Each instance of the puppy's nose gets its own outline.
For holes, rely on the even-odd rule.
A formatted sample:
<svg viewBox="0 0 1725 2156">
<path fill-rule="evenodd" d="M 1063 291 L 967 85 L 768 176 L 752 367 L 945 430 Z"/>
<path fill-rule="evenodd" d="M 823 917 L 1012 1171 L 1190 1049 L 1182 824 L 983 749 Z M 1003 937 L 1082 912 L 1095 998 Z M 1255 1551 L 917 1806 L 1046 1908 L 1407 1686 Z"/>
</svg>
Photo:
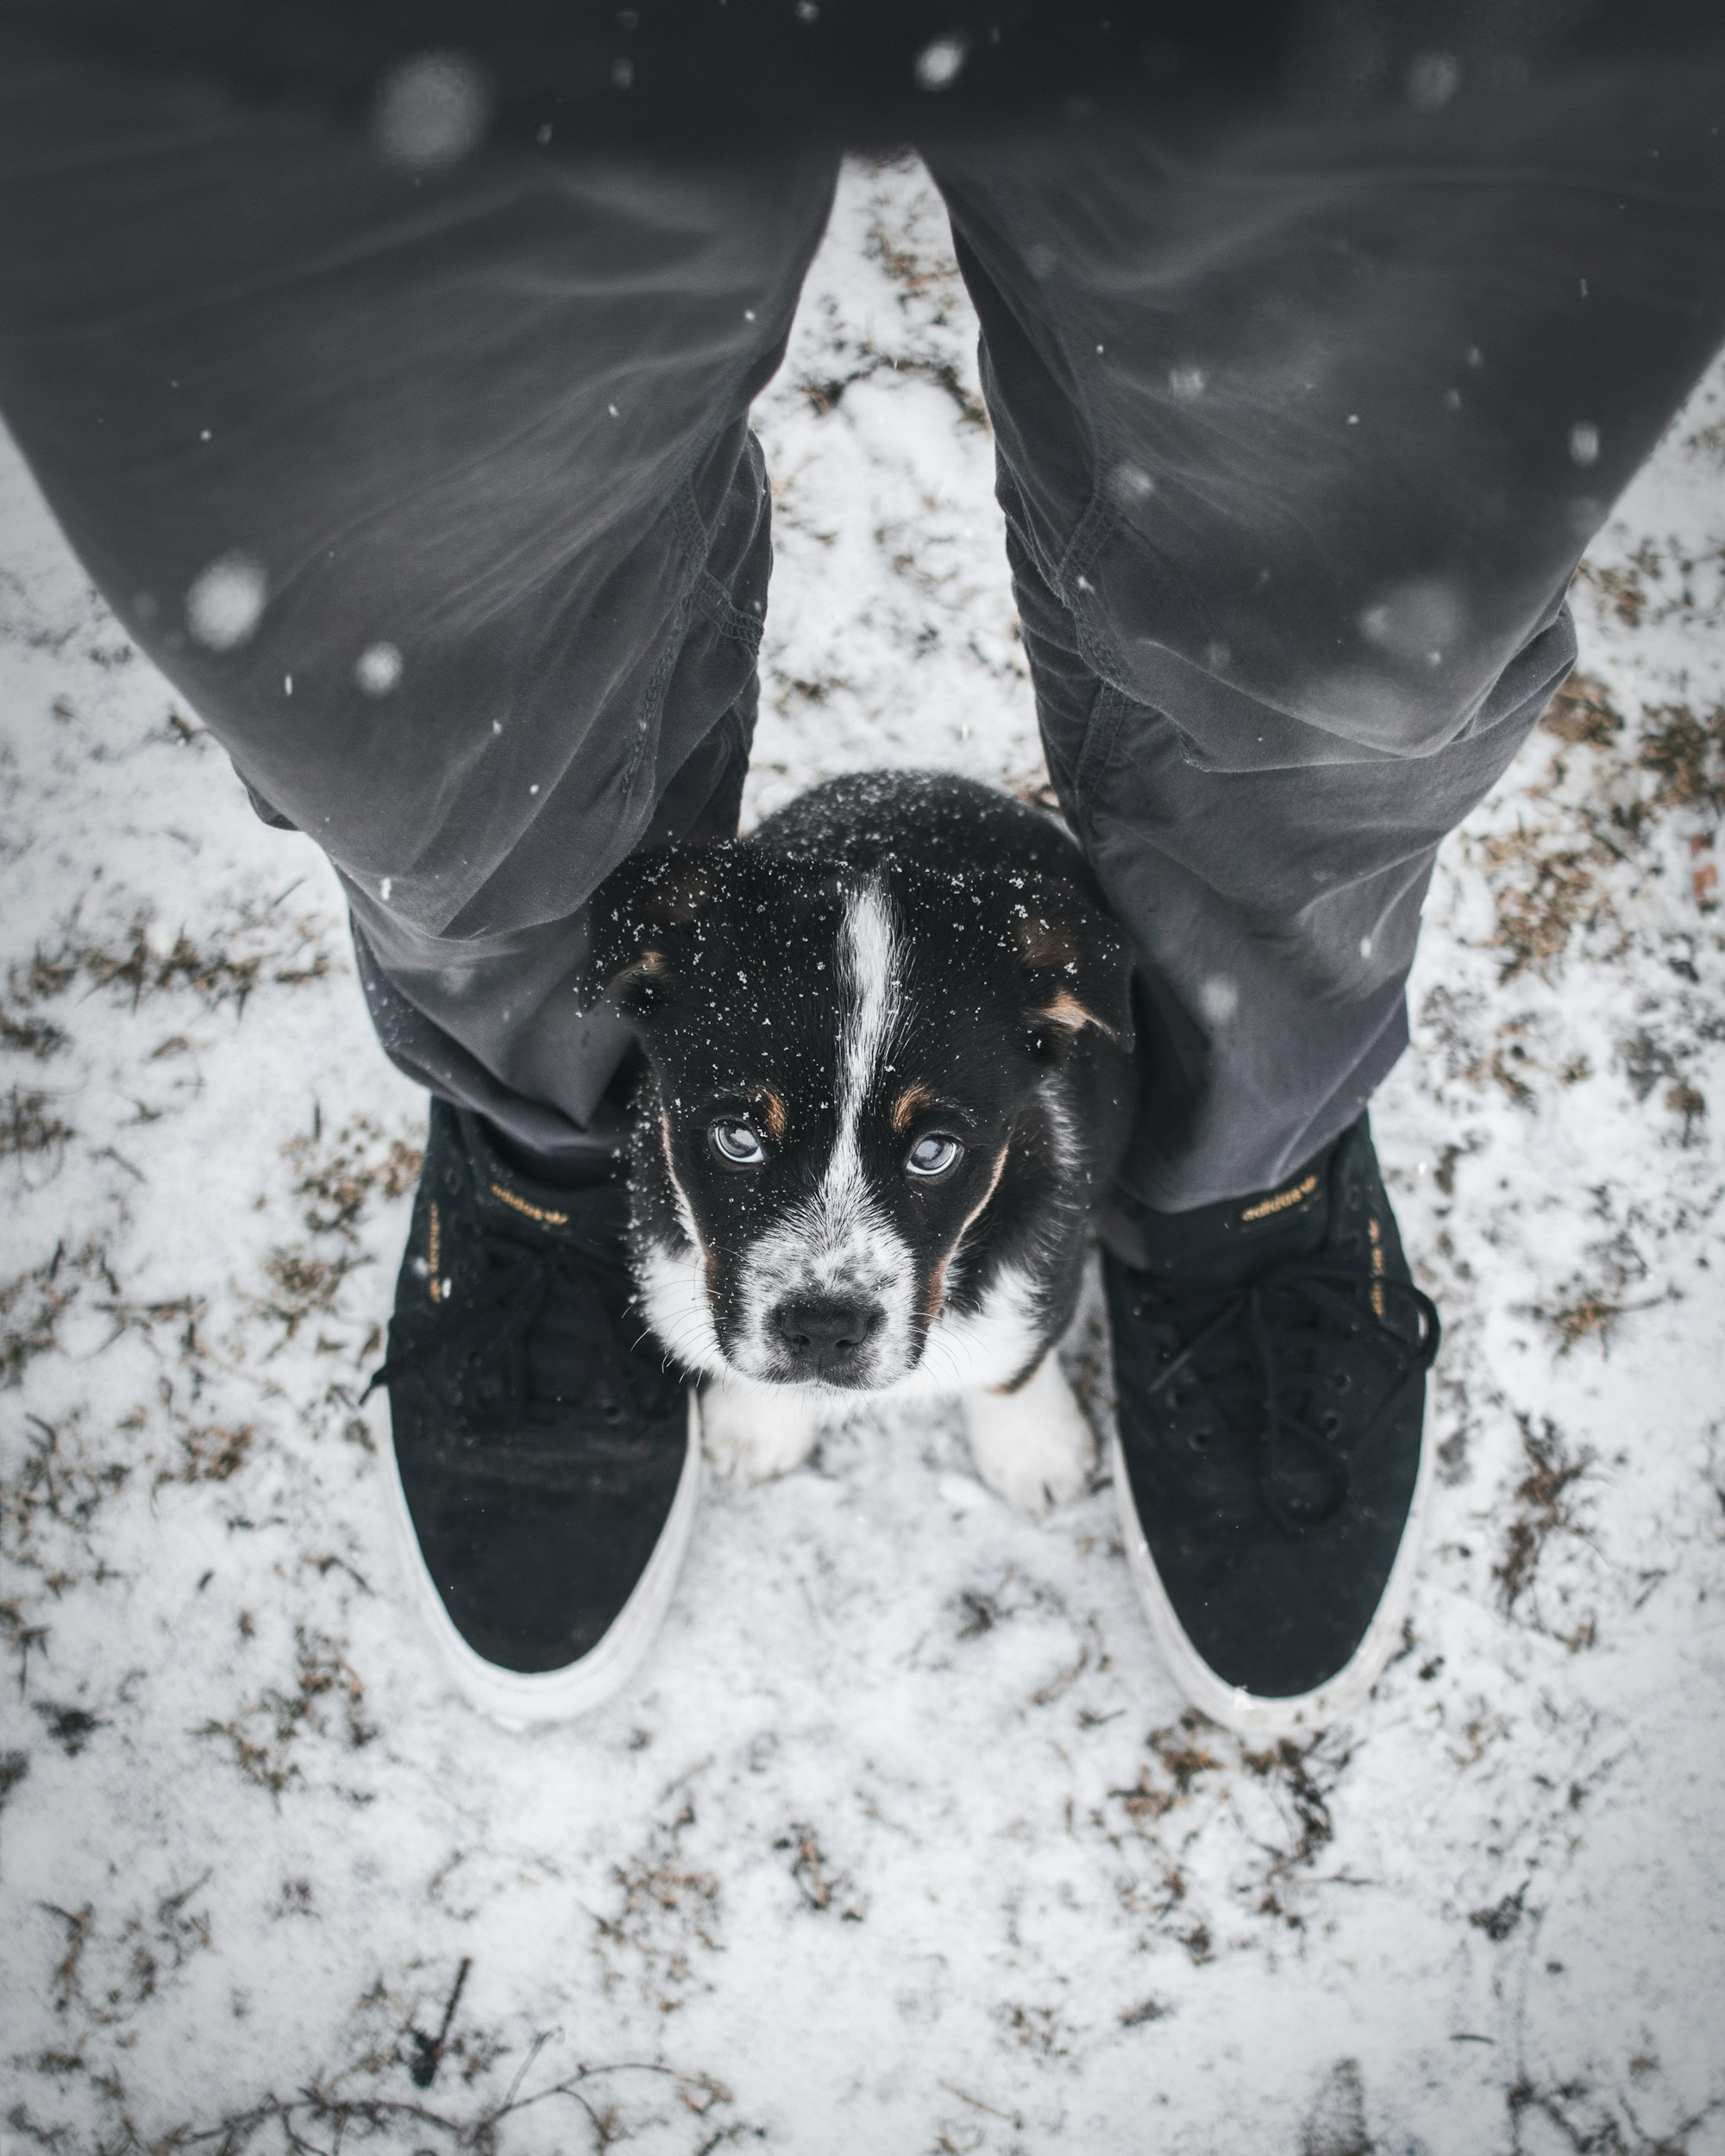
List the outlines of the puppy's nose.
<svg viewBox="0 0 1725 2156">
<path fill-rule="evenodd" d="M 864 1347 L 884 1321 L 885 1313 L 878 1304 L 832 1296 L 812 1296 L 788 1300 L 776 1307 L 774 1321 L 780 1338 L 799 1373 L 839 1383 L 855 1382 Z"/>
</svg>

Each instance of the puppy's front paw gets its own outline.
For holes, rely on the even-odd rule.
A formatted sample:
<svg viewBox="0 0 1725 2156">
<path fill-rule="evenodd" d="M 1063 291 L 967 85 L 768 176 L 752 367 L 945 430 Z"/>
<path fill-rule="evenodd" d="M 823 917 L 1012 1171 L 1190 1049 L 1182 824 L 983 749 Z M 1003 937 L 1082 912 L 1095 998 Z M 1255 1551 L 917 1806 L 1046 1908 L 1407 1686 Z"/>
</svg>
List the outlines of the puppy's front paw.
<svg viewBox="0 0 1725 2156">
<path fill-rule="evenodd" d="M 1040 1520 L 1051 1507 L 1070 1501 L 1083 1493 L 1096 1457 L 1094 1436 L 1051 1351 L 1026 1382 L 1012 1393 L 974 1392 L 963 1399 L 974 1459 L 982 1481 L 1027 1517 Z"/>
<path fill-rule="evenodd" d="M 708 1460 L 720 1475 L 751 1485 L 791 1471 L 807 1459 L 819 1437 L 820 1426 L 812 1397 L 797 1388 L 766 1386 L 722 1376 L 710 1379 L 700 1388 L 699 1404 L 704 1447 Z"/>
</svg>

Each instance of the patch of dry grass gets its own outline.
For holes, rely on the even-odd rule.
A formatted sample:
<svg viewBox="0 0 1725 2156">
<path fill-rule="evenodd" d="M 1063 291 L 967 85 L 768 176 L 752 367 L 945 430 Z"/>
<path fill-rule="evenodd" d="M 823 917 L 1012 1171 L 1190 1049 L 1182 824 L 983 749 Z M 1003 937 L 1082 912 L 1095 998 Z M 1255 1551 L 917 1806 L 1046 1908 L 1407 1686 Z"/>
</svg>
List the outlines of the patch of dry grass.
<svg viewBox="0 0 1725 2156">
<path fill-rule="evenodd" d="M 631 1972 L 644 2001 L 666 2015 L 683 2006 L 696 1979 L 696 1954 L 719 1952 L 720 1885 L 716 1875 L 687 1861 L 681 1852 L 682 1839 L 697 1821 L 693 1800 L 686 1797 L 674 1815 L 655 1827 L 643 1849 L 611 1869 L 618 1899 L 610 1914 L 595 1914 L 595 1948 L 604 1965 L 603 1985 L 610 1991 Z"/>
<path fill-rule="evenodd" d="M 1135 1824 L 1159 1820 L 1189 1801 L 1204 1777 L 1224 1771 L 1226 1762 L 1209 1747 L 1206 1736 L 1221 1734 L 1196 1709 L 1189 1709 L 1174 1725 L 1151 1732 L 1147 1740 L 1152 1759 L 1141 1764 L 1137 1783 L 1131 1788 L 1109 1792 Z"/>
<path fill-rule="evenodd" d="M 191 1485 L 201 1482 L 222 1482 L 231 1479 L 247 1462 L 257 1431 L 254 1425 L 249 1423 L 231 1426 L 215 1424 L 183 1426 L 179 1429 L 179 1458 L 172 1465 L 158 1469 L 152 1488 L 156 1490 L 170 1483 Z"/>
<path fill-rule="evenodd" d="M 1725 548 L 1711 547 L 1692 553 L 1673 536 L 1660 544 L 1648 536 L 1620 563 L 1583 561 L 1576 580 L 1596 594 L 1604 612 L 1618 627 L 1630 630 L 1676 618 L 1691 624 L 1707 620 L 1718 601 L 1721 569 L 1725 567 Z"/>
<path fill-rule="evenodd" d="M 1628 947 L 1621 906 L 1625 871 L 1637 869 L 1652 837 L 1674 823 L 1711 825 L 1725 810 L 1725 708 L 1703 714 L 1680 704 L 1648 707 L 1633 726 L 1596 680 L 1578 672 L 1555 696 L 1542 721 L 1542 733 L 1559 745 L 1546 773 L 1530 784 L 1515 829 L 1471 835 L 1463 841 L 1490 889 L 1496 918 L 1490 946 L 1502 953 L 1500 983 L 1529 971 L 1552 981 L 1578 936 L 1606 929 L 1618 931 L 1614 956 Z M 1716 905 L 1718 874 L 1710 862 L 1699 862 L 1690 876 L 1698 910 Z M 1692 856 L 1712 851 L 1713 830 L 1703 827 L 1688 834 Z"/>
<path fill-rule="evenodd" d="M 1496 918 L 1492 945 L 1504 953 L 1497 977 L 1502 986 L 1530 968 L 1548 978 L 1579 931 L 1595 928 L 1616 917 L 1610 897 L 1602 887 L 1602 876 L 1612 856 L 1594 840 L 1571 845 L 1553 844 L 1551 827 L 1519 828 L 1514 832 L 1481 837 L 1473 847 L 1491 887 Z"/>
<path fill-rule="evenodd" d="M 862 1922 L 867 1915 L 868 1897 L 858 1891 L 850 1874 L 835 1866 L 823 1847 L 814 1827 L 798 1821 L 774 1842 L 775 1851 L 790 1854 L 789 1869 L 805 1908 L 819 1914 L 835 1913 L 842 1921 Z"/>
<path fill-rule="evenodd" d="M 1229 1892 L 1258 1915 L 1278 1920 L 1297 1932 L 1307 1921 L 1295 1904 L 1296 1885 L 1310 1879 L 1317 1858 L 1335 1837 L 1329 1801 L 1352 1756 L 1330 1734 L 1255 1749 L 1226 1733 L 1191 1708 L 1174 1724 L 1151 1732 L 1146 1740 L 1150 1755 L 1133 1784 L 1108 1792 L 1126 1816 L 1131 1839 L 1108 1835 L 1125 1854 L 1146 1843 L 1157 1852 L 1157 1875 L 1147 1878 L 1139 1868 L 1116 1883 L 1124 1907 L 1151 1920 L 1154 1931 L 1176 1938 L 1195 1964 L 1209 1959 L 1214 1950 L 1211 1927 L 1187 1906 L 1190 1884 L 1182 1864 L 1169 1854 L 1168 1833 L 1177 1825 L 1181 1852 L 1216 1830 L 1223 1815 L 1254 1791 L 1257 1811 L 1270 1821 L 1269 1831 L 1251 1831 L 1253 1856 L 1232 1881 Z M 1180 1818 L 1196 1806 L 1196 1817 Z"/>
<path fill-rule="evenodd" d="M 127 2021 L 162 1990 L 195 1955 L 209 1950 L 212 1942 L 210 1914 L 191 1905 L 212 1875 L 208 1871 L 185 1887 L 160 1896 L 150 1908 L 135 1908 L 110 1929 L 101 1922 L 92 1904 L 87 1902 L 75 1911 L 45 1904 L 65 1927 L 66 1943 L 49 1982 L 55 2010 L 103 2028 Z"/>
<path fill-rule="evenodd" d="M 27 1014 L 82 986 L 85 993 L 117 992 L 133 1009 L 160 995 L 191 992 L 210 1011 L 232 1004 L 242 1013 L 248 999 L 264 981 L 291 987 L 325 978 L 334 970 L 319 923 L 308 918 L 292 923 L 275 921 L 267 908 L 242 907 L 230 925 L 204 944 L 180 930 L 170 943 L 154 935 L 154 909 L 141 906 L 128 921 L 103 933 L 86 929 L 75 909 L 51 944 L 38 943 L 28 960 L 13 962 L 7 971 L 6 1044 L 49 1054 L 66 1037 L 60 1029 Z M 52 1044 L 38 1050 L 33 1043 L 54 1037 Z"/>
<path fill-rule="evenodd" d="M 546 2028 L 524 2041 L 477 2022 L 464 2006 L 470 1962 L 463 1959 L 430 2037 L 417 2027 L 412 1991 L 380 1977 L 351 2009 L 345 2062 L 304 2078 L 292 2095 L 230 2103 L 219 2115 L 179 2109 L 169 2128 L 152 2127 L 122 2078 L 125 2037 L 116 2065 L 98 2065 L 86 2054 L 95 2031 L 121 2025 L 146 1984 L 158 1990 L 210 1940 L 209 1918 L 189 1907 L 209 1876 L 110 1932 L 93 1907 L 51 1911 L 66 1928 L 66 1945 L 58 1972 L 68 2024 L 84 2024 L 78 2040 L 24 2061 L 45 2084 L 77 2079 L 101 2099 L 110 2123 L 102 2148 L 179 2156 L 205 2148 L 223 2156 L 267 2146 L 302 2153 L 366 2145 L 415 2150 L 421 2156 L 484 2156 L 505 2146 L 507 2122 L 526 2115 L 566 2118 L 576 2131 L 556 2137 L 558 2149 L 604 2151 L 651 2131 L 656 2147 L 697 2156 L 761 2137 L 761 2128 L 735 2113 L 732 2092 L 714 2075 L 646 2059 L 573 2064 L 559 2072 L 546 2055 L 561 2041 L 561 2031 Z M 63 2130 L 34 2117 L 22 2100 L 8 2115 L 16 2132 L 48 2150 L 71 2149 Z M 477 2089 L 517 2053 L 505 2086 L 484 2096 Z M 112 2006 L 102 1998 L 103 1984 L 116 1994 Z"/>
<path fill-rule="evenodd" d="M 66 1049 L 70 1037 L 59 1026 L 40 1017 L 16 1018 L 0 1008 L 0 1044 L 15 1051 L 28 1054 L 38 1060 L 45 1060 Z"/>
<path fill-rule="evenodd" d="M 0 1111 L 0 1159 L 22 1159 L 62 1149 L 77 1133 L 52 1110 L 51 1096 L 41 1092 L 25 1092 L 15 1086 L 9 1089 L 5 1105 Z"/>
<path fill-rule="evenodd" d="M 899 289 L 900 304 L 908 310 L 913 303 L 943 327 L 955 307 L 964 305 L 963 290 L 945 222 L 925 194 L 913 196 L 914 207 L 907 216 L 904 198 L 881 186 L 875 193 L 863 241 L 863 254 L 876 263 Z M 884 179 L 890 174 L 895 160 L 885 159 L 877 168 Z"/>
<path fill-rule="evenodd" d="M 314 1235 L 335 1234 L 354 1243 L 367 1205 L 376 1196 L 395 1202 L 414 1191 L 423 1166 L 423 1150 L 402 1138 L 389 1139 L 373 1120 L 362 1115 L 349 1119 L 332 1139 L 323 1141 L 320 1115 L 310 1135 L 295 1138 L 282 1150 L 296 1172 L 294 1195 L 305 1202 L 305 1224 Z"/>
<path fill-rule="evenodd" d="M 996 2010 L 1012 2040 L 1030 2053 L 1038 2065 L 1047 2065 L 1070 2056 L 1073 2037 L 1061 2007 L 1034 2006 L 1007 2002 Z"/>
<path fill-rule="evenodd" d="M 795 385 L 817 417 L 825 417 L 837 410 L 849 389 L 883 373 L 925 381 L 948 397 L 963 423 L 986 432 L 991 430 L 986 408 L 964 381 L 955 365 L 945 358 L 926 354 L 893 354 L 881 349 L 870 339 L 862 340 L 844 355 L 848 362 L 844 372 L 819 377 L 802 375 Z"/>
<path fill-rule="evenodd" d="M 81 1416 L 74 1413 L 53 1424 L 38 1415 L 26 1414 L 24 1448 L 0 1485 L 0 1548 L 8 1573 L 30 1572 L 40 1589 L 56 1599 L 85 1579 L 104 1581 L 114 1576 L 93 1540 L 94 1526 L 104 1503 L 125 1486 L 133 1469 L 128 1461 L 104 1457 L 85 1442 Z M 19 1690 L 23 1689 L 27 1657 L 49 1637 L 48 1626 L 28 1621 L 22 1597 L 7 1603 L 9 1642 L 19 1660 Z"/>
<path fill-rule="evenodd" d="M 1571 1451 L 1559 1427 L 1547 1416 L 1536 1429 L 1532 1416 L 1518 1412 L 1525 1471 L 1510 1500 L 1514 1509 L 1505 1533 L 1503 1552 L 1492 1571 L 1502 1611 L 1510 1616 L 1533 1585 L 1543 1552 L 1553 1534 L 1586 1537 L 1575 1512 L 1576 1490 L 1592 1466 L 1590 1452 Z"/>
<path fill-rule="evenodd" d="M 1654 811 L 1689 810 L 1716 818 L 1725 812 L 1725 705 L 1700 715 L 1684 705 L 1665 705 L 1648 710 L 1637 754 L 1638 765 L 1655 778 L 1651 805 Z"/>
<path fill-rule="evenodd" d="M 263 1262 L 268 1292 L 248 1298 L 250 1313 L 280 1329 L 269 1354 L 274 1355 L 312 1319 L 340 1318 L 342 1290 L 351 1275 L 374 1263 L 360 1232 L 368 1206 L 376 1200 L 396 1202 L 414 1190 L 423 1165 L 422 1149 L 401 1138 L 389 1138 L 373 1121 L 363 1116 L 350 1119 L 334 1136 L 325 1136 L 320 1112 L 310 1132 L 291 1140 L 282 1150 L 294 1172 L 293 1195 L 301 1204 L 309 1242 L 273 1246 Z M 320 1339 L 319 1345 L 334 1351 L 344 1344 Z"/>
<path fill-rule="evenodd" d="M 279 1802 L 284 1793 L 304 1779 L 297 1749 L 308 1737 L 359 1749 L 369 1743 L 377 1733 L 363 1714 L 364 1685 L 334 1640 L 302 1625 L 295 1627 L 295 1668 L 286 1684 L 267 1686 L 254 1704 L 230 1719 L 206 1720 L 193 1734 L 226 1741 L 242 1777 Z"/>
<path fill-rule="evenodd" d="M 351 1274 L 373 1263 L 368 1254 L 344 1250 L 328 1257 L 300 1248 L 276 1247 L 267 1256 L 263 1269 L 273 1287 L 269 1294 L 250 1299 L 253 1313 L 279 1326 L 281 1336 L 271 1353 L 298 1336 L 303 1326 L 314 1317 L 336 1315 L 342 1288 Z"/>
<path fill-rule="evenodd" d="M 116 1295 L 119 1285 L 108 1264 L 105 1248 L 91 1238 L 77 1254 L 69 1253 L 64 1242 L 58 1244 L 50 1259 L 0 1285 L 0 1387 L 18 1387 L 29 1364 L 38 1357 L 59 1349 L 59 1320 L 76 1300 L 85 1280 L 98 1278 Z"/>
</svg>

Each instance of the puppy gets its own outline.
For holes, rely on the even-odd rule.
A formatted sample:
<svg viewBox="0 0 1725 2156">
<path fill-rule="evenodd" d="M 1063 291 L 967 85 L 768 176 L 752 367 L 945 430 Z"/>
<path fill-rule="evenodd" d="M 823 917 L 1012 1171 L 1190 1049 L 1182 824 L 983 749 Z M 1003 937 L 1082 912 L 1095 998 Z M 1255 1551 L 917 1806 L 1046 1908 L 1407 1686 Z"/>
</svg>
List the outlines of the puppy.
<svg viewBox="0 0 1725 2156">
<path fill-rule="evenodd" d="M 806 1458 L 821 1429 L 863 1401 L 958 1395 L 982 1479 L 1032 1517 L 1082 1490 L 1094 1460 L 1093 1438 L 1051 1353 L 1075 1308 L 1093 1209 L 1109 1188 L 1126 1138 L 1132 1100 L 1130 956 L 1076 849 L 1049 818 L 983 786 L 941 774 L 879 773 L 837 780 L 806 793 L 743 842 L 668 849 L 626 862 L 595 898 L 586 995 L 609 991 L 645 1052 L 632 1154 L 633 1257 L 642 1308 L 668 1352 L 701 1374 L 704 1444 L 716 1467 L 748 1482 L 784 1473 Z"/>
</svg>

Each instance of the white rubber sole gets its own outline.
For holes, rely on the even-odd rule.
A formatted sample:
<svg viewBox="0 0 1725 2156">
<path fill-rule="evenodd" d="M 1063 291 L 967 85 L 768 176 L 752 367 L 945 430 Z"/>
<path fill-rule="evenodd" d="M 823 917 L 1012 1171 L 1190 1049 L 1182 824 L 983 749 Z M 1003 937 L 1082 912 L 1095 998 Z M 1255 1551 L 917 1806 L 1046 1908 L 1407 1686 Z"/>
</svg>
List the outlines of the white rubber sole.
<svg viewBox="0 0 1725 2156">
<path fill-rule="evenodd" d="M 692 1533 L 700 1482 L 700 1443 L 695 1399 L 690 1391 L 685 1460 L 671 1508 L 649 1563 L 611 1627 L 585 1656 L 556 1671 L 519 1672 L 488 1662 L 472 1647 L 452 1622 L 423 1561 L 391 1442 L 385 1480 L 397 1550 L 411 1584 L 411 1596 L 436 1645 L 445 1669 L 468 1702 L 499 1725 L 514 1730 L 571 1720 L 591 1712 L 611 1699 L 632 1679 L 649 1650 L 668 1614 Z"/>
<path fill-rule="evenodd" d="M 1258 1695 L 1226 1683 L 1209 1667 L 1191 1641 L 1164 1588 L 1135 1514 L 1118 1429 L 1110 1441 L 1110 1463 L 1129 1567 L 1160 1650 L 1180 1689 L 1192 1706 L 1244 1739 L 1263 1743 L 1314 1734 L 1348 1714 L 1365 1699 L 1400 1645 L 1421 1559 L 1433 1474 L 1433 1445 L 1424 1432 L 1413 1501 L 1383 1595 L 1364 1638 L 1350 1660 L 1321 1686 L 1302 1694 L 1279 1698 Z"/>
</svg>

